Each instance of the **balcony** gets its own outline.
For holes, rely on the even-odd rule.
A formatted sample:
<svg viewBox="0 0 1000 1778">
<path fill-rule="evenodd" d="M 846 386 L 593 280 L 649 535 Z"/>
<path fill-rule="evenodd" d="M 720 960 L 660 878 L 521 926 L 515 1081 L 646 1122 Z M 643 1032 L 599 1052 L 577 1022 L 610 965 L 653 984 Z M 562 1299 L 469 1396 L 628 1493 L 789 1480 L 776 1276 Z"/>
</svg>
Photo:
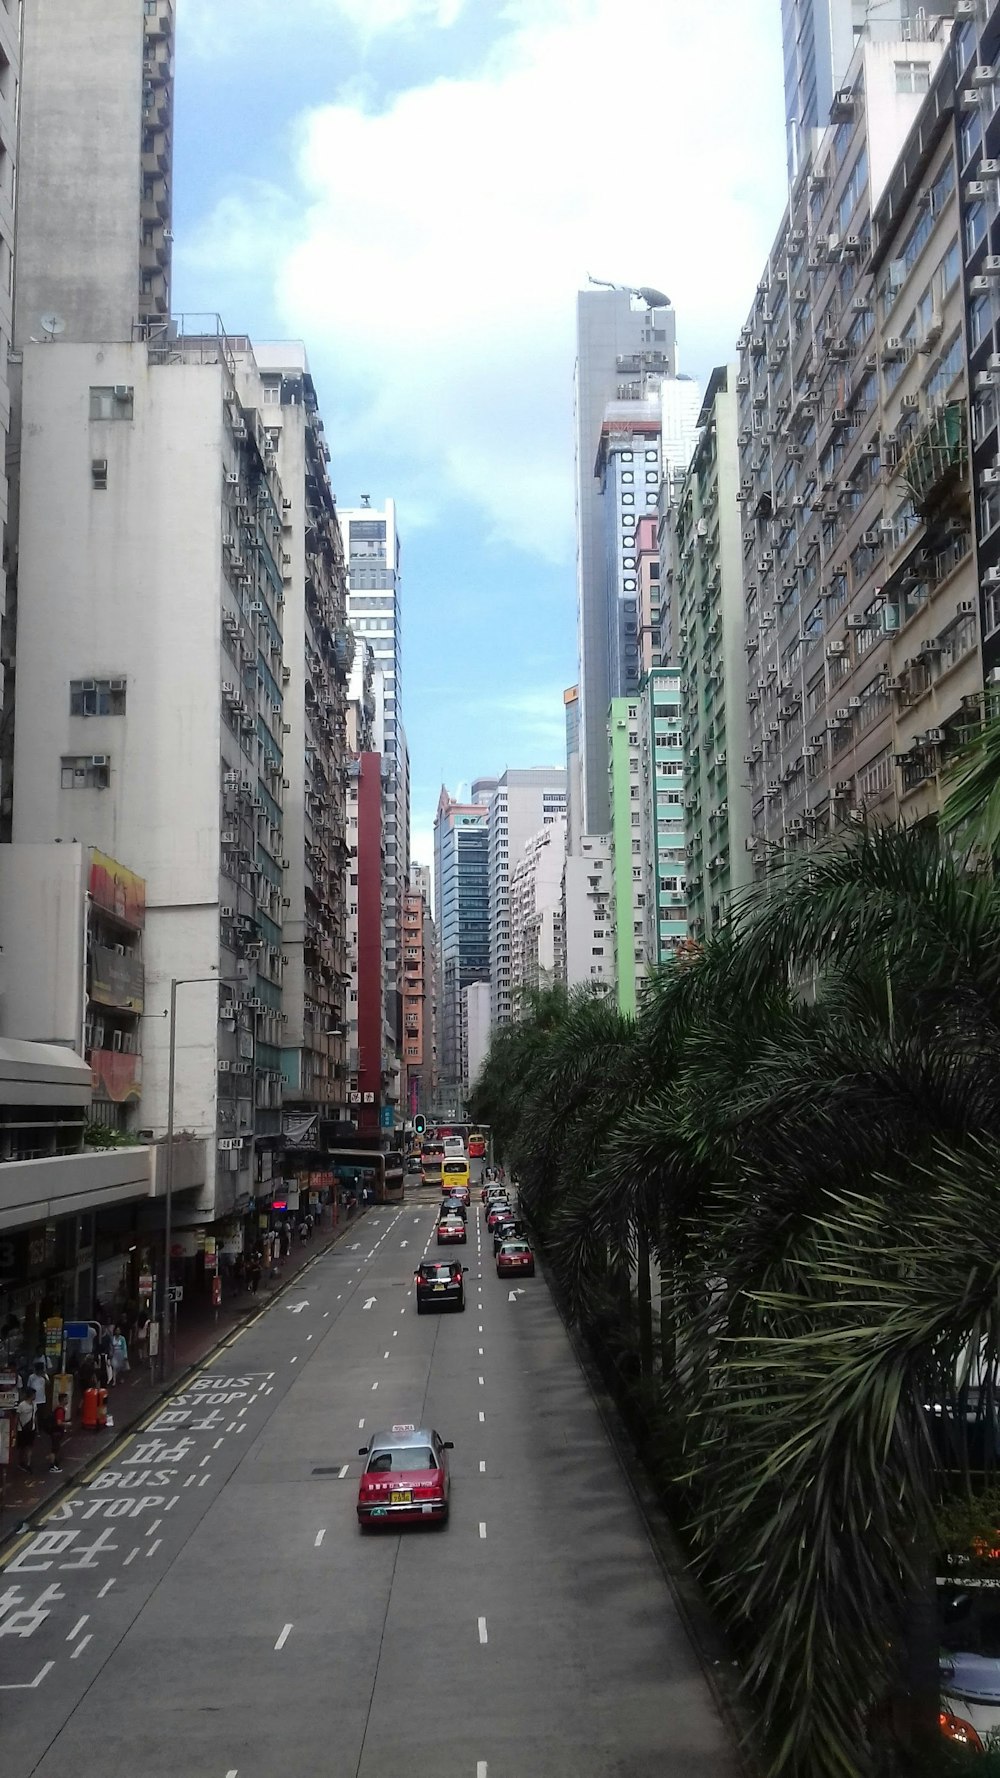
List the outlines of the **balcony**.
<svg viewBox="0 0 1000 1778">
<path fill-rule="evenodd" d="M 901 456 L 897 472 L 912 492 L 915 508 L 925 518 L 929 510 L 945 503 L 956 488 L 968 480 L 969 461 L 966 402 L 956 401 L 942 406 L 934 412 L 916 434 Z"/>
</svg>

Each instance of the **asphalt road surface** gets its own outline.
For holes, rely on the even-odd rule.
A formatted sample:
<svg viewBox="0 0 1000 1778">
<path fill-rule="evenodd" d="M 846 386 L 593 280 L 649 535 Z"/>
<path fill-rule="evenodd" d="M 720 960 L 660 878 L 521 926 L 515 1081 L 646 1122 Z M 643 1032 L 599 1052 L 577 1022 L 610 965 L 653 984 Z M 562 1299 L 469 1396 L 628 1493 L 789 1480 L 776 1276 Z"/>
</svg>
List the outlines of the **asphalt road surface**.
<svg viewBox="0 0 1000 1778">
<path fill-rule="evenodd" d="M 76 1491 L 0 1569 L 0 1772 L 10 1778 L 469 1778 L 731 1778 L 736 1760 L 542 1278 L 500 1283 L 475 1192 L 463 1260 L 469 1266 L 467 1312 L 416 1317 L 411 1272 L 433 1238 L 433 1202 L 418 1189 L 406 1205 L 370 1212 L 348 1243 L 320 1257 L 181 1394 L 169 1400 L 88 1485 Z M 431 1424 L 454 1443 L 450 1525 L 360 1536 L 354 1513 L 362 1445 L 372 1431 L 400 1421 Z"/>
</svg>

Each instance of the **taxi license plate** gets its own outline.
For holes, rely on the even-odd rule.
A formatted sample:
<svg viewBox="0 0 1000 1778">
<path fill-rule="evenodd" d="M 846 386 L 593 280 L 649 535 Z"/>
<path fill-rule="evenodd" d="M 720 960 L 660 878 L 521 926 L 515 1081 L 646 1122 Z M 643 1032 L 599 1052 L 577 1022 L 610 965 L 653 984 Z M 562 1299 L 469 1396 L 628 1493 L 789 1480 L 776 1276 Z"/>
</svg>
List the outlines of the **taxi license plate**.
<svg viewBox="0 0 1000 1778">
<path fill-rule="evenodd" d="M 407 1490 L 392 1490 L 390 1498 L 390 1504 L 394 1505 L 401 1504 L 410 1504 L 412 1499 L 411 1491 Z"/>
<path fill-rule="evenodd" d="M 446 1287 L 443 1283 L 438 1283 L 433 1286 L 434 1292 L 445 1292 Z"/>
</svg>

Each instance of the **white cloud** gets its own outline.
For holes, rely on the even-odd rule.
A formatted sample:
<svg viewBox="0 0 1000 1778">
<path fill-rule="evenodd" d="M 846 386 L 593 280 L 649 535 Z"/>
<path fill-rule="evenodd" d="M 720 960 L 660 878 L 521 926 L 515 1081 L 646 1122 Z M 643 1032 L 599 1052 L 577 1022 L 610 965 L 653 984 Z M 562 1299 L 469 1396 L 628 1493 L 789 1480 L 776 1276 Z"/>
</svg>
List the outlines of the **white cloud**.
<svg viewBox="0 0 1000 1778">
<path fill-rule="evenodd" d="M 483 516 L 486 538 L 565 563 L 572 559 L 572 375 L 576 292 L 589 273 L 665 289 L 676 306 L 684 365 L 703 372 L 730 355 L 784 201 L 779 48 L 775 0 L 658 1 L 637 19 L 615 0 L 516 0 L 483 16 L 506 25 L 475 76 L 443 79 L 398 93 L 380 111 L 343 98 L 300 119 L 296 144 L 298 224 L 275 235 L 277 306 L 289 331 L 308 340 L 313 358 L 334 368 L 319 390 L 339 455 L 383 453 L 402 504 L 411 492 L 425 510 L 459 500 Z M 218 251 L 220 230 L 261 240 L 251 206 L 239 217 L 212 217 L 204 236 Z M 360 13 L 369 0 L 339 0 Z M 381 0 L 383 11 L 407 0 Z"/>
</svg>

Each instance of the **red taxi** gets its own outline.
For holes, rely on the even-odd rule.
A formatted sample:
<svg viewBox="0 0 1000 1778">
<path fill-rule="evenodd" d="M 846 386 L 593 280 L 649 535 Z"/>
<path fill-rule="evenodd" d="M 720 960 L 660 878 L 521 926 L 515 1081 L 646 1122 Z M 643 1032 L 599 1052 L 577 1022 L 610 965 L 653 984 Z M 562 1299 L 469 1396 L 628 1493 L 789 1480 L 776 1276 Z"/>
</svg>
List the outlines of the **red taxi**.
<svg viewBox="0 0 1000 1778">
<path fill-rule="evenodd" d="M 492 1234 L 497 1223 L 514 1214 L 509 1200 L 505 1198 L 496 1200 L 489 1206 L 486 1218 L 486 1224 L 488 1231 Z"/>
<path fill-rule="evenodd" d="M 444 1212 L 438 1222 L 436 1232 L 436 1242 L 438 1246 L 448 1244 L 465 1244 L 467 1240 L 467 1230 L 465 1222 L 460 1215 Z"/>
<path fill-rule="evenodd" d="M 449 1474 L 447 1453 L 454 1448 L 452 1441 L 443 1441 L 437 1432 L 408 1422 L 373 1434 L 367 1445 L 358 1449 L 365 1461 L 359 1486 L 357 1513 L 361 1532 L 407 1523 L 446 1523 L 449 1510 Z"/>
<path fill-rule="evenodd" d="M 511 1238 L 502 1243 L 496 1255 L 497 1277 L 516 1275 L 534 1276 L 535 1270 L 534 1254 L 527 1241 L 519 1238 Z"/>
</svg>

